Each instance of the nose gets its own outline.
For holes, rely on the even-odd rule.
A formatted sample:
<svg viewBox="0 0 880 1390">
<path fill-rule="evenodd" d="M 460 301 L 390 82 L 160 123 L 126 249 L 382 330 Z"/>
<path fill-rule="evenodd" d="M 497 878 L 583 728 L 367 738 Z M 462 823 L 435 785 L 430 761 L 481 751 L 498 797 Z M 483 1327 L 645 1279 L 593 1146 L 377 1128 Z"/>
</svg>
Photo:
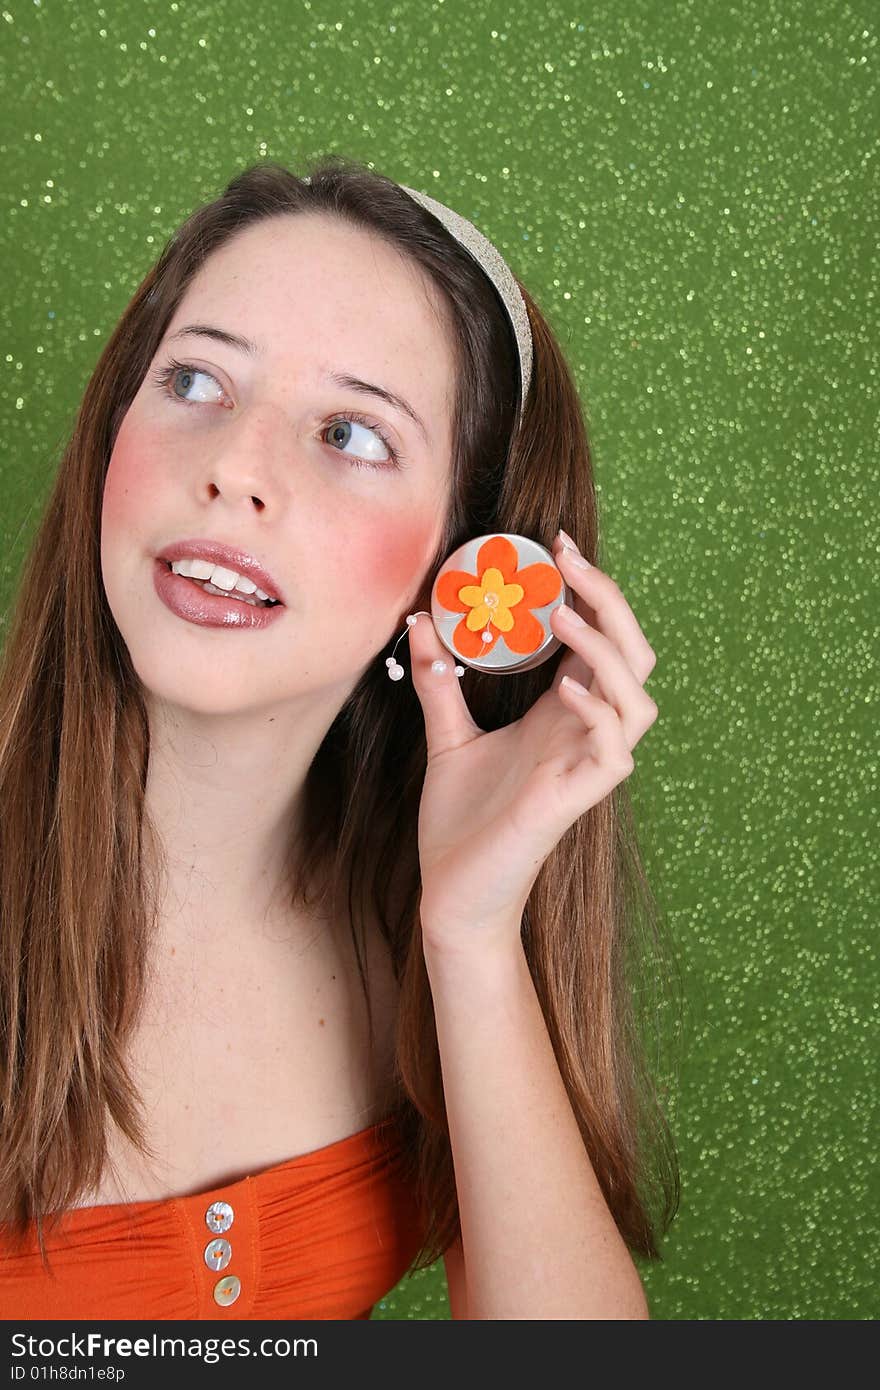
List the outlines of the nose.
<svg viewBox="0 0 880 1390">
<path fill-rule="evenodd" d="M 213 495 L 221 494 L 232 504 L 237 505 L 243 499 L 250 499 L 258 510 L 262 510 L 273 499 L 282 467 L 289 470 L 289 459 L 280 457 L 286 446 L 289 452 L 290 422 L 286 415 L 281 419 L 272 419 L 273 415 L 282 413 L 265 404 L 241 413 L 223 433 L 222 440 L 205 465 L 205 477 Z"/>
</svg>

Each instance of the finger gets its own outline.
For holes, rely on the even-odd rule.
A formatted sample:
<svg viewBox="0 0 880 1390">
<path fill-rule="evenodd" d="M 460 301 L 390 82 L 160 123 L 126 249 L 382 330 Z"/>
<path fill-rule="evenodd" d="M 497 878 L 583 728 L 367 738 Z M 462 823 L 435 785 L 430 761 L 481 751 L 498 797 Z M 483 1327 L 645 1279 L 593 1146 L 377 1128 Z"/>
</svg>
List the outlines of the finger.
<svg viewBox="0 0 880 1390">
<path fill-rule="evenodd" d="M 602 799 L 634 770 L 634 761 L 616 712 L 601 698 L 567 683 L 559 689 L 560 699 L 580 721 L 586 735 L 580 751 L 564 773 L 554 779 L 554 787 L 567 827 L 581 814 Z"/>
<path fill-rule="evenodd" d="M 553 632 L 594 671 L 599 689 L 593 692 L 593 698 L 601 695 L 617 714 L 629 749 L 633 747 L 657 718 L 658 708 L 639 682 L 613 642 L 570 610 L 559 608 L 552 610 L 550 619 Z M 561 694 L 561 679 L 570 674 L 564 656 L 554 679 L 558 678 L 557 693 Z"/>
<path fill-rule="evenodd" d="M 412 681 L 421 703 L 425 724 L 428 759 L 448 749 L 461 746 L 483 732 L 472 718 L 464 698 L 459 677 L 454 673 L 455 660 L 439 639 L 430 614 L 421 611 L 415 623 L 409 626 L 409 647 Z M 443 669 L 435 669 L 434 663 L 442 663 Z"/>
<path fill-rule="evenodd" d="M 594 565 L 584 570 L 574 563 L 572 551 L 560 541 L 554 543 L 554 560 L 568 585 L 576 595 L 574 609 L 592 626 L 604 634 L 615 646 L 640 684 L 644 683 L 656 664 L 656 655 L 650 646 L 631 608 L 615 581 Z"/>
</svg>

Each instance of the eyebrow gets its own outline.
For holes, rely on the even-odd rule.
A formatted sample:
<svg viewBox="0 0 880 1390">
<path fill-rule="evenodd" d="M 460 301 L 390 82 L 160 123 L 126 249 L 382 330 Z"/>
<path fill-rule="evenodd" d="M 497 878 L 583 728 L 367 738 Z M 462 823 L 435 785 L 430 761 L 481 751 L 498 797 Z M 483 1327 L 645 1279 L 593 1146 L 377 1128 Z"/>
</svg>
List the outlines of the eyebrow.
<svg viewBox="0 0 880 1390">
<path fill-rule="evenodd" d="M 350 373 L 338 372 L 329 372 L 324 374 L 326 379 L 345 389 L 377 397 L 399 412 L 409 417 L 419 429 L 426 443 L 428 439 L 427 430 L 422 420 L 411 405 L 401 396 L 377 384 L 368 382 Z M 197 324 L 183 327 L 166 340 L 170 342 L 189 336 L 207 337 L 252 357 L 261 357 L 262 349 L 258 344 L 246 338 L 213 326 Z"/>
</svg>

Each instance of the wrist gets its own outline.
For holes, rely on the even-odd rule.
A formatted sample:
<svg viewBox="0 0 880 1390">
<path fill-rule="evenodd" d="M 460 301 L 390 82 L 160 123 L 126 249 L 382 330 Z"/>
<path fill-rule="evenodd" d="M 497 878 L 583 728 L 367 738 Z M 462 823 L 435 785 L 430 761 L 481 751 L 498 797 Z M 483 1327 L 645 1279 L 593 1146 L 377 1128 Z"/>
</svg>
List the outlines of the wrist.
<svg viewBox="0 0 880 1390">
<path fill-rule="evenodd" d="M 451 932 L 447 926 L 422 919 L 422 945 L 428 971 L 454 971 L 458 969 L 472 970 L 476 965 L 501 968 L 510 963 L 519 963 L 524 957 L 520 918 L 489 923 L 472 922 L 465 929 L 458 925 Z"/>
</svg>

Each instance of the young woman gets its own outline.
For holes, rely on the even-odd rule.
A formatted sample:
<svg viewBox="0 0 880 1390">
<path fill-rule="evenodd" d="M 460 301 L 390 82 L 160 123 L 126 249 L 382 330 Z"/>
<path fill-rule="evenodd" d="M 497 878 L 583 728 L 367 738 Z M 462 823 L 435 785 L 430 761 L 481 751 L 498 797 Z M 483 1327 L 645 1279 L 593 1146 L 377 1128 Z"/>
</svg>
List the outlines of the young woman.
<svg viewBox="0 0 880 1390">
<path fill-rule="evenodd" d="M 598 555 L 597 505 L 582 412 L 570 372 L 545 318 L 521 285 L 532 362 L 525 399 L 509 307 L 463 242 L 392 179 L 333 154 L 301 177 L 273 163 L 247 169 L 183 224 L 132 298 L 95 369 L 20 582 L 0 671 L 0 1308 L 5 1318 L 364 1318 L 406 1272 L 444 1258 L 454 1319 L 643 1318 L 649 1313 L 633 1255 L 655 1258 L 679 1202 L 676 1152 L 648 1065 L 644 1023 L 662 1022 L 659 1000 L 643 1011 L 639 977 L 663 981 L 659 925 L 633 836 L 625 781 L 658 709 L 643 687 L 656 658 L 618 585 L 579 554 Z M 445 557 L 468 539 L 494 532 L 530 537 L 548 549 L 576 602 L 551 617 L 561 649 L 534 669 L 504 675 L 454 666 L 428 615 L 432 581 Z M 391 643 L 408 628 L 408 680 L 388 680 Z"/>
</svg>

